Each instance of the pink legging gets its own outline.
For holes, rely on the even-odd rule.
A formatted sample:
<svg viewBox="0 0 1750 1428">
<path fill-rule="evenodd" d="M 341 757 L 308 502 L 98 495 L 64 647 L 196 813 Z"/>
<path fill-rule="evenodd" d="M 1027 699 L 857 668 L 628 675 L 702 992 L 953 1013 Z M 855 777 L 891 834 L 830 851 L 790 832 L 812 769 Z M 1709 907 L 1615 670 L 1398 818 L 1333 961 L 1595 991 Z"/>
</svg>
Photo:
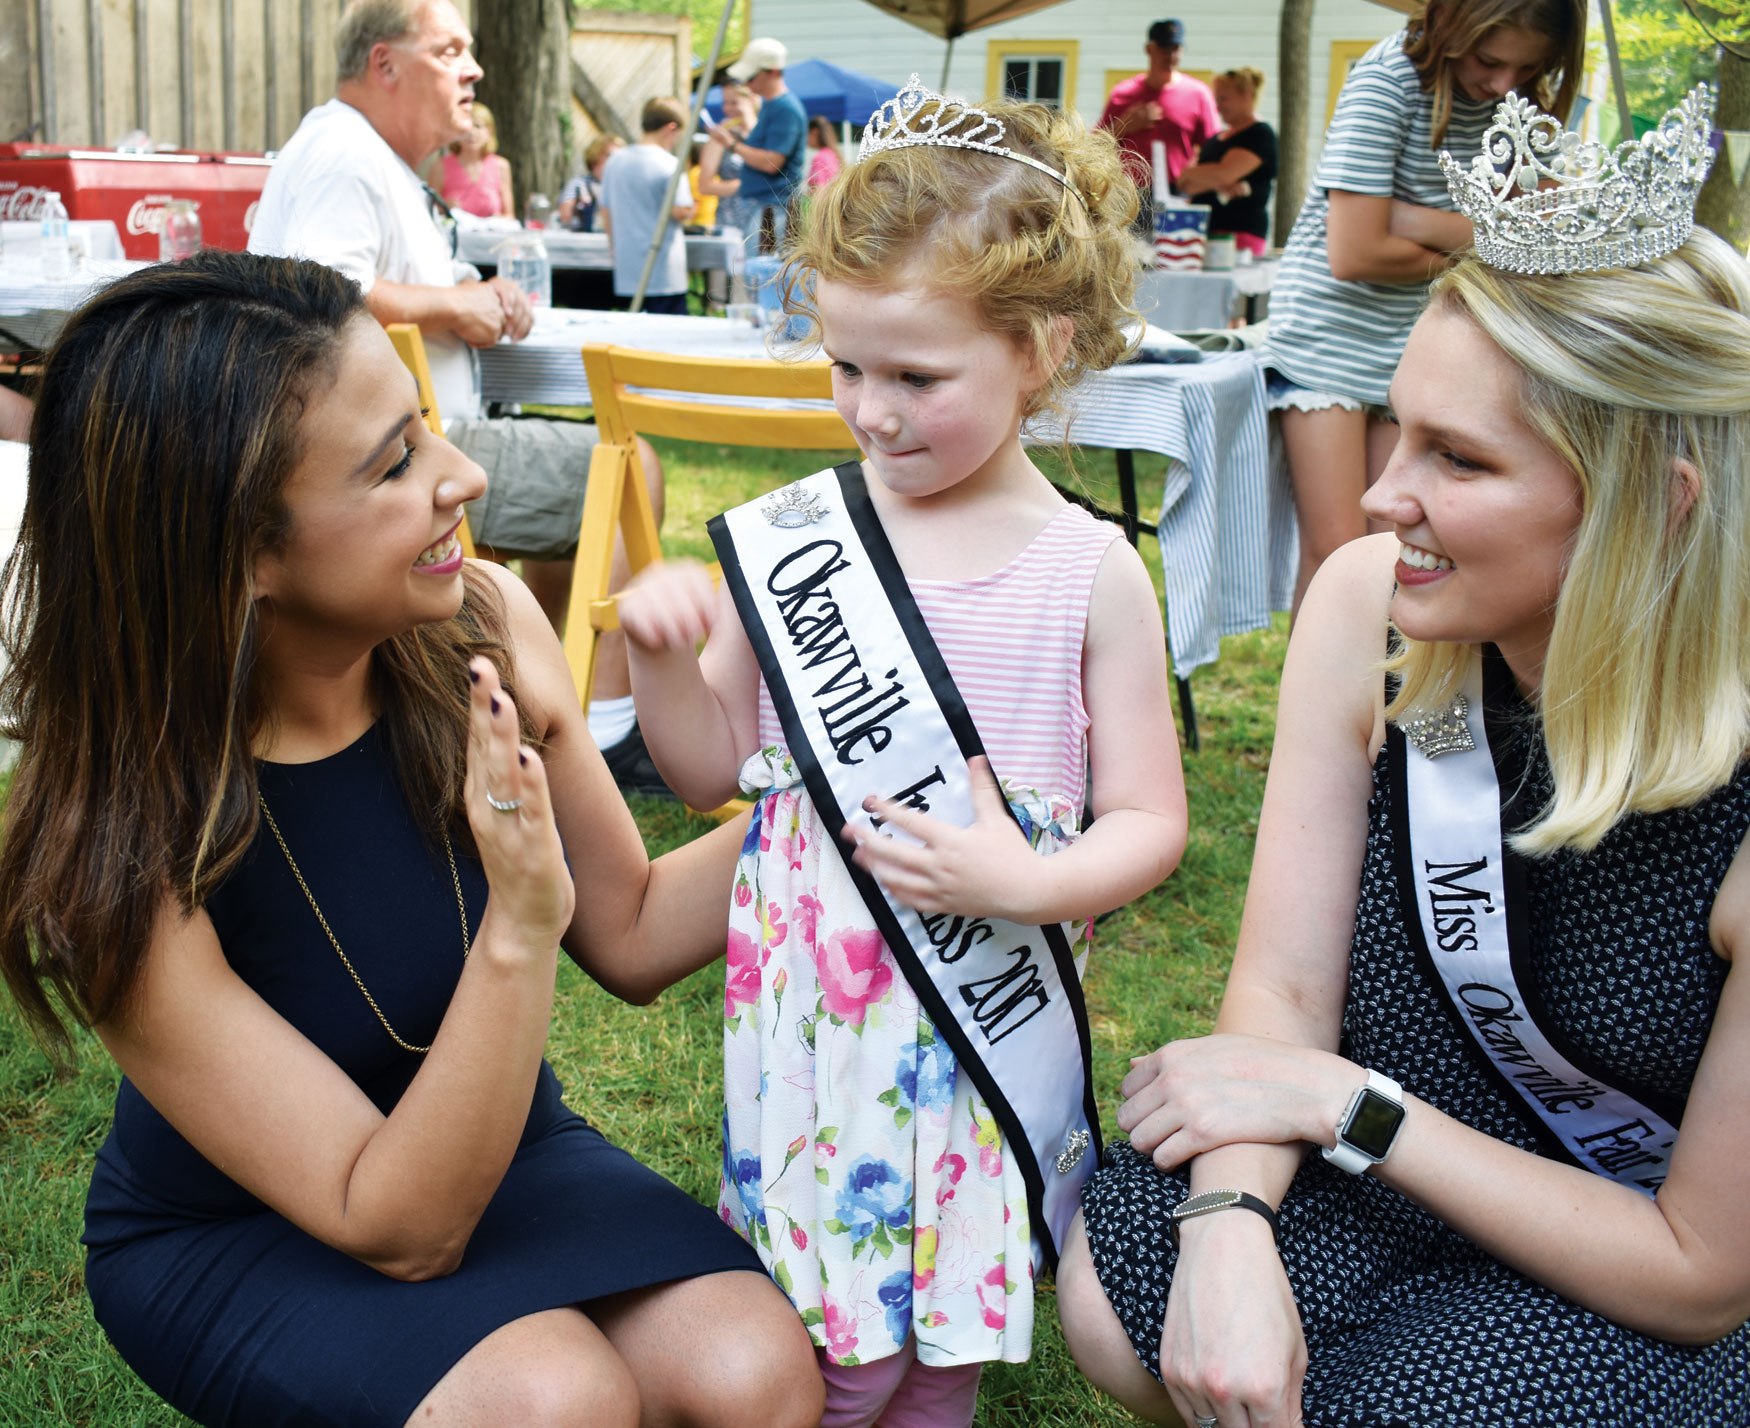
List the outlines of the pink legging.
<svg viewBox="0 0 1750 1428">
<path fill-rule="evenodd" d="M 826 1388 L 826 1405 L 820 1428 L 926 1428 L 969 1428 L 973 1420 L 982 1363 L 938 1367 L 917 1362 L 914 1340 L 909 1339 L 896 1355 L 857 1365 L 831 1364 L 823 1350 L 816 1350 Z"/>
</svg>

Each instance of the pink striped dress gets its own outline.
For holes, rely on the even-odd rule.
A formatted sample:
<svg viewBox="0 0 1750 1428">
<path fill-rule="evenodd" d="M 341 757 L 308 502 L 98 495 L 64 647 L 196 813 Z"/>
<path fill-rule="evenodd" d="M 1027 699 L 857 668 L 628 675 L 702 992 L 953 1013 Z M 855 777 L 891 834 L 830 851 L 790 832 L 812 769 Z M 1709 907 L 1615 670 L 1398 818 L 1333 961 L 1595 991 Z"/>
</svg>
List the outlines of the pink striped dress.
<svg viewBox="0 0 1750 1428">
<path fill-rule="evenodd" d="M 957 1067 L 875 928 L 797 775 L 763 683 L 758 717 L 762 749 L 742 768 L 742 787 L 758 801 L 738 866 L 731 907 L 725 1004 L 725 1136 L 719 1213 L 752 1243 L 832 1361 L 871 1362 L 895 1353 L 914 1335 L 920 1360 L 935 1365 L 1024 1360 L 1030 1353 L 1033 1317 L 1031 1244 L 1025 1186 L 990 1111 Z M 1087 714 L 1080 689 L 1083 646 L 1095 574 L 1118 531 L 1067 505 L 1013 561 L 989 576 L 957 582 L 913 580 L 910 587 L 976 723 L 1005 793 L 1037 850 L 1046 855 L 1074 839 L 1085 794 Z M 1085 959 L 1089 928 L 1068 927 L 1079 967 Z"/>
</svg>

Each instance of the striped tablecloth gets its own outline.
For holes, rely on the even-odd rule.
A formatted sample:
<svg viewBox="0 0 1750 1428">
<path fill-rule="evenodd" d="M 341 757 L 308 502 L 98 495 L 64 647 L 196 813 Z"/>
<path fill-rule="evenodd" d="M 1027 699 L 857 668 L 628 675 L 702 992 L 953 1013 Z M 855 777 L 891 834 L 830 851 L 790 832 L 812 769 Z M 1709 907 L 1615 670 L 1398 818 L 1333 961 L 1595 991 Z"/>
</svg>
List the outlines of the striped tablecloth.
<svg viewBox="0 0 1750 1428">
<path fill-rule="evenodd" d="M 1148 268 L 1138 276 L 1137 305 L 1146 321 L 1174 332 L 1225 328 L 1251 300 L 1270 293 L 1278 265 L 1275 259 L 1222 271 L 1174 271 Z"/>
<path fill-rule="evenodd" d="M 606 233 L 581 233 L 548 228 L 539 232 L 554 269 L 610 270 L 613 266 Z M 701 234 L 684 237 L 689 270 L 727 270 L 732 256 L 739 255 L 742 246 L 738 235 L 734 238 Z M 522 233 L 522 229 L 467 227 L 459 231 L 458 256 L 469 263 L 495 265 L 499 261 L 493 250 L 510 236 Z"/>
<path fill-rule="evenodd" d="M 0 346 L 6 333 L 27 348 L 46 349 L 64 324 L 69 314 L 104 286 L 127 273 L 148 265 L 144 262 L 125 260 L 89 260 L 67 282 L 45 282 L 35 253 L 14 257 L 10 252 L 0 260 Z"/>
<path fill-rule="evenodd" d="M 10 556 L 20 529 L 27 485 L 29 446 L 0 439 L 0 565 Z M 8 767 L 12 761 L 8 741 L 0 738 L 0 768 Z M 4 670 L 4 655 L 0 652 L 0 670 Z"/>
<path fill-rule="evenodd" d="M 1214 355 L 1192 365 L 1136 364 L 1091 376 L 1076 390 L 1069 431 L 1077 445 L 1153 451 L 1169 458 L 1168 476 L 1159 521 L 1167 602 L 1168 633 L 1175 672 L 1181 676 L 1218 658 L 1220 637 L 1267 625 L 1272 611 L 1290 607 L 1297 551 L 1291 498 L 1279 464 L 1270 461 L 1261 367 L 1252 353 Z M 482 393 L 486 401 L 588 406 L 590 398 L 578 348 L 590 341 L 689 355 L 730 358 L 767 355 L 759 334 L 716 319 L 555 309 L 539 313 L 535 332 L 525 341 L 481 350 Z M 1043 442 L 1057 438 L 1055 430 L 1035 432 Z"/>
</svg>

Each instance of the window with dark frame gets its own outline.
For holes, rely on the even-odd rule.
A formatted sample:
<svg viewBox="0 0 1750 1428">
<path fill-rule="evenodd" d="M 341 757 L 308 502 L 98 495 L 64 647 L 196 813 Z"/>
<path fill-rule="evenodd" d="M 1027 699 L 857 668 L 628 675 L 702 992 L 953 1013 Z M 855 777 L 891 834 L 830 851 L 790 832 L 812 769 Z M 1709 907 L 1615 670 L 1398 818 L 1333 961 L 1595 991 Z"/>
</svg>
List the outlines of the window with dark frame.
<svg viewBox="0 0 1750 1428">
<path fill-rule="evenodd" d="M 1060 57 L 1006 56 L 1003 60 L 1003 94 L 1009 100 L 1037 103 L 1053 109 L 1061 108 L 1065 60 Z"/>
</svg>

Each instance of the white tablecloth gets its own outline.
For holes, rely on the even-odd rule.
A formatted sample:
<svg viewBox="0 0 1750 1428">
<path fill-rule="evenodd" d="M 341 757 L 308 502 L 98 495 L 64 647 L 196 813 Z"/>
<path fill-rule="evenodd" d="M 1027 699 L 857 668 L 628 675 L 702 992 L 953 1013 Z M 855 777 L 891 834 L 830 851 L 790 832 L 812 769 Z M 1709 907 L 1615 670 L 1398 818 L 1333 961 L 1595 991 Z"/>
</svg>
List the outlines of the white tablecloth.
<svg viewBox="0 0 1750 1428">
<path fill-rule="evenodd" d="M 69 234 L 91 260 L 119 260 L 126 257 L 115 224 L 108 220 L 69 220 Z M 40 242 L 40 221 L 6 221 L 0 224 L 0 242 L 7 260 L 17 256 L 36 256 Z"/>
<path fill-rule="evenodd" d="M 565 230 L 545 229 L 540 234 L 554 268 L 608 270 L 612 265 L 607 234 L 601 233 L 578 233 Z M 688 267 L 692 270 L 727 270 L 732 254 L 740 252 L 740 242 L 713 235 L 688 235 L 685 240 Z M 471 227 L 460 230 L 457 254 L 465 261 L 477 264 L 498 264 L 493 249 L 516 230 Z"/>
<path fill-rule="evenodd" d="M 1234 352 L 1186 365 L 1135 364 L 1090 377 L 1076 391 L 1069 434 L 1079 445 L 1154 451 L 1169 458 L 1168 478 L 1159 519 L 1167 602 L 1167 625 L 1175 672 L 1182 676 L 1218 658 L 1220 637 L 1267 625 L 1272 611 L 1290 607 L 1297 550 L 1290 491 L 1269 463 L 1261 367 L 1253 354 Z M 766 356 L 758 334 L 720 319 L 568 310 L 543 310 L 529 339 L 480 351 L 483 395 L 487 401 L 586 406 L 591 401 L 578 349 L 588 341 L 702 357 Z M 1041 429 L 1036 436 L 1054 440 L 1056 431 Z"/>
<path fill-rule="evenodd" d="M 90 261 L 74 272 L 69 281 L 49 283 L 42 278 L 40 263 L 34 253 L 15 256 L 10 245 L 0 262 L 0 334 L 8 334 L 29 348 L 47 348 L 70 313 L 110 281 L 148 264 L 124 259 Z"/>
<path fill-rule="evenodd" d="M 1270 292 L 1278 263 L 1272 260 L 1220 272 L 1145 269 L 1138 280 L 1137 304 L 1145 320 L 1170 331 L 1188 331 L 1225 328 L 1243 300 Z"/>
</svg>

